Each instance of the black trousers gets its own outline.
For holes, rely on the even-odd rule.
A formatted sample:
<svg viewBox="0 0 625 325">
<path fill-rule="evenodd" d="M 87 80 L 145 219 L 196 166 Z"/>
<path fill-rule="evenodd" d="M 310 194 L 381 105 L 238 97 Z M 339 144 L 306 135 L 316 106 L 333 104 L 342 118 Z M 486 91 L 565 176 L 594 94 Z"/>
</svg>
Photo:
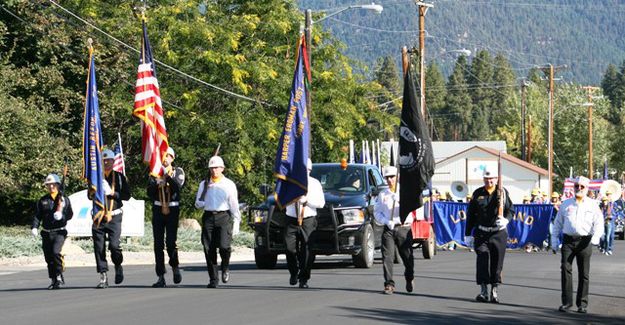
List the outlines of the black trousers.
<svg viewBox="0 0 625 325">
<path fill-rule="evenodd" d="M 222 272 L 228 270 L 231 252 L 232 231 L 233 221 L 230 215 L 227 211 L 217 212 L 209 211 L 205 211 L 202 218 L 202 233 L 201 235 L 203 248 L 210 280 L 213 281 L 218 281 L 217 256 L 217 247 L 219 247 L 219 254 L 221 258 L 221 268 Z"/>
<path fill-rule="evenodd" d="M 393 278 L 393 268 L 396 246 L 399 251 L 399 254 L 405 267 L 404 276 L 407 281 L 413 280 L 414 276 L 414 260 L 412 244 L 413 240 L 412 232 L 409 226 L 396 227 L 392 230 L 385 226 L 382 235 L 382 250 L 383 266 L 385 285 L 395 285 Z"/>
<path fill-rule="evenodd" d="M 42 246 L 47 267 L 49 278 L 54 279 L 64 271 L 64 261 L 61 252 L 67 234 L 66 230 L 50 231 L 41 231 Z"/>
<path fill-rule="evenodd" d="M 284 233 L 284 237 L 286 248 L 286 253 L 287 265 L 291 276 L 297 276 L 300 281 L 309 281 L 314 258 L 310 246 L 310 236 L 317 227 L 317 220 L 316 215 L 303 219 L 301 228 L 298 224 L 297 218 L 290 217 L 286 217 L 286 225 Z"/>
<path fill-rule="evenodd" d="M 497 284 L 502 283 L 501 271 L 502 272 L 508 236 L 506 229 L 493 232 L 487 232 L 476 229 L 474 233 L 475 251 L 477 255 L 476 276 L 477 284 Z"/>
<path fill-rule="evenodd" d="M 583 236 L 573 237 L 568 235 L 564 235 L 561 251 L 562 256 L 561 265 L 562 304 L 572 304 L 573 300 L 572 285 L 572 263 L 575 258 L 578 270 L 578 282 L 576 302 L 576 306 L 586 308 L 588 304 L 589 276 L 590 261 L 592 253 L 591 236 Z"/>
<path fill-rule="evenodd" d="M 105 222 L 104 219 L 96 229 L 95 224 L 92 228 L 92 236 L 94 244 L 94 253 L 96 261 L 96 268 L 98 273 L 104 272 L 108 272 L 108 264 L 106 258 L 105 242 L 107 238 L 109 242 L 108 247 L 111 254 L 112 263 L 117 266 L 122 264 L 123 258 L 120 242 L 122 219 L 122 214 L 113 216 L 110 222 Z"/>
<path fill-rule="evenodd" d="M 177 233 L 179 222 L 179 207 L 170 207 L 170 213 L 167 215 L 163 215 L 161 211 L 161 207 L 154 205 L 152 209 L 152 223 L 154 242 L 155 266 L 156 275 L 160 276 L 166 273 L 164 258 L 164 249 L 166 248 L 169 258 L 169 265 L 173 268 L 178 267 L 179 263 L 177 244 Z"/>
</svg>

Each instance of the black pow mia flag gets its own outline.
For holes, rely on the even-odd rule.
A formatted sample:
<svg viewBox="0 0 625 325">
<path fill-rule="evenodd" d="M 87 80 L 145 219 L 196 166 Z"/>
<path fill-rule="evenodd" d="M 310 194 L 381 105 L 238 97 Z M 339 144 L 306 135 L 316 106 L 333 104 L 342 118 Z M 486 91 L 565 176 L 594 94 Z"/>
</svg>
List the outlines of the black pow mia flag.
<svg viewBox="0 0 625 325">
<path fill-rule="evenodd" d="M 409 213 L 417 209 L 423 205 L 422 200 L 422 192 L 427 186 L 434 172 L 435 165 L 431 140 L 429 136 L 429 131 L 423 119 L 417 98 L 417 91 L 409 67 L 404 78 L 404 89 L 399 137 L 399 160 L 400 208 L 400 217 L 402 225 Z"/>
</svg>

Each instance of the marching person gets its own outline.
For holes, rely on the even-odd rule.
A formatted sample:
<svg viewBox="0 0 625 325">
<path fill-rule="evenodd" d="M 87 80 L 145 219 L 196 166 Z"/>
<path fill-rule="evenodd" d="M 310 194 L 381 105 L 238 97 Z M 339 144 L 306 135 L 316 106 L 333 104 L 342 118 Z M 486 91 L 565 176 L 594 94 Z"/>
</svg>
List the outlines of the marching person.
<svg viewBox="0 0 625 325">
<path fill-rule="evenodd" d="M 561 272 L 562 304 L 558 310 L 566 313 L 572 306 L 573 301 L 572 284 L 572 261 L 577 258 L 578 280 L 576 303 L 579 313 L 587 313 L 590 261 L 592 253 L 592 245 L 598 245 L 603 232 L 603 217 L 597 201 L 586 196 L 590 182 L 588 178 L 580 176 L 575 180 L 574 187 L 575 196 L 566 200 L 562 203 L 554 221 L 551 247 L 555 250 L 557 246 L 557 240 L 562 233 L 561 262 Z"/>
<path fill-rule="evenodd" d="M 37 203 L 36 208 L 36 212 L 32 224 L 31 233 L 36 238 L 38 234 L 38 229 L 41 224 L 42 228 L 41 233 L 42 244 L 45 260 L 47 264 L 48 275 L 52 282 L 48 287 L 49 290 L 58 289 L 64 284 L 63 274 L 64 268 L 64 261 L 61 252 L 67 233 L 65 227 L 68 220 L 72 219 L 73 213 L 70 201 L 68 197 L 60 194 L 61 181 L 56 174 L 49 174 L 46 178 L 44 183 L 49 193 L 41 197 Z"/>
<path fill-rule="evenodd" d="M 399 196 L 397 187 L 397 168 L 392 166 L 386 166 L 383 171 L 388 187 L 381 191 L 378 195 L 374 208 L 374 217 L 377 223 L 385 225 L 382 235 L 382 252 L 384 279 L 384 294 L 393 294 L 395 290 L 395 283 L 393 279 L 393 268 L 396 246 L 399 251 L 399 254 L 405 267 L 404 275 L 406 282 L 406 292 L 412 292 L 414 284 L 414 261 L 412 243 L 413 238 L 412 236 L 411 225 L 413 221 L 413 213 L 410 213 L 402 224 L 399 214 Z"/>
<path fill-rule="evenodd" d="M 204 210 L 202 221 L 202 233 L 201 237 L 210 281 L 206 288 L 217 288 L 219 282 L 217 264 L 217 248 L 218 246 L 221 259 L 222 282 L 227 283 L 230 277 L 229 266 L 231 251 L 231 243 L 233 235 L 238 235 L 241 217 L 239 207 L 237 188 L 233 181 L 227 178 L 223 174 L 225 167 L 222 157 L 214 156 L 209 161 L 210 179 L 202 181 L 199 186 L 195 202 L 196 208 Z"/>
<path fill-rule="evenodd" d="M 108 247 L 111 255 L 111 259 L 115 266 L 115 284 L 119 284 L 123 282 L 124 277 L 122 264 L 123 258 L 120 242 L 123 210 L 121 209 L 123 205 L 122 200 L 130 200 L 130 188 L 124 175 L 118 172 L 113 170 L 115 153 L 111 150 L 107 149 L 103 151 L 104 175 L 103 185 L 106 198 L 105 201 L 107 214 L 100 220 L 95 220 L 92 229 L 92 234 L 97 271 L 100 275 L 100 281 L 96 287 L 102 289 L 108 287 L 108 263 L 106 259 L 106 251 L 105 242 L 107 238 L 109 242 Z M 89 193 L 89 199 L 93 199 L 93 193 Z"/>
<path fill-rule="evenodd" d="M 155 265 L 155 269 L 158 279 L 152 286 L 155 287 L 166 287 L 166 282 L 164 276 L 166 272 L 164 257 L 164 250 L 166 247 L 169 258 L 169 264 L 172 268 L 173 277 L 173 281 L 176 285 L 182 281 L 182 277 L 180 272 L 177 245 L 177 232 L 178 228 L 180 211 L 179 207 L 180 201 L 180 192 L 185 180 L 185 175 L 183 169 L 172 165 L 175 158 L 175 153 L 172 147 L 168 147 L 162 164 L 164 169 L 162 177 L 150 177 L 147 190 L 150 198 L 153 202 L 152 211 L 152 222 L 154 242 Z"/>
<path fill-rule="evenodd" d="M 600 243 L 600 250 L 602 254 L 608 255 L 612 255 L 612 249 L 614 238 L 615 219 L 614 218 L 614 204 L 611 199 L 612 192 L 607 189 L 606 194 L 602 199 L 600 206 L 603 215 L 605 227 L 604 230 L 604 235 Z"/>
<path fill-rule="evenodd" d="M 479 188 L 474 191 L 468 208 L 466 226 L 465 241 L 469 246 L 473 246 L 477 255 L 476 278 L 477 284 L 481 286 L 481 293 L 476 297 L 476 301 L 499 303 L 497 287 L 502 281 L 501 274 L 503 267 L 508 235 L 507 228 L 509 221 L 514 215 L 513 206 L 506 189 L 504 187 L 504 207 L 503 216 L 498 216 L 499 199 L 497 194 L 499 189 L 497 185 L 498 175 L 491 169 L 487 167 L 483 173 L 484 186 Z M 490 298 L 487 284 L 491 285 Z"/>
<path fill-rule="evenodd" d="M 308 288 L 308 282 L 314 260 L 311 250 L 310 236 L 317 226 L 317 209 L 322 208 L 325 204 L 325 199 L 321 183 L 316 179 L 310 176 L 312 168 L 312 162 L 309 158 L 307 161 L 308 183 L 307 194 L 303 196 L 297 201 L 291 204 L 286 207 L 286 224 L 284 232 L 284 237 L 286 248 L 286 253 L 287 263 L 290 274 L 289 285 L 295 285 L 299 282 L 299 288 Z M 300 203 L 301 215 L 298 218 L 296 205 Z M 300 226 L 299 221 L 300 217 L 303 217 Z"/>
</svg>

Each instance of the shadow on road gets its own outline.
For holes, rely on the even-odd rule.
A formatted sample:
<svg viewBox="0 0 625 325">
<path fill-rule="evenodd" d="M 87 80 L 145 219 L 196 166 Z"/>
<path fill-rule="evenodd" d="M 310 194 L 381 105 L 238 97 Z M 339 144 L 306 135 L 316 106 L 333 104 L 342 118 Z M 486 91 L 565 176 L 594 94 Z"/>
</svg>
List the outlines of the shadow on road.
<svg viewBox="0 0 625 325">
<path fill-rule="evenodd" d="M 625 322 L 625 317 L 605 317 L 598 315 L 570 313 L 561 313 L 554 309 L 549 309 L 538 307 L 527 308 L 526 311 L 507 311 L 503 313 L 500 311 L 486 311 L 482 312 L 468 309 L 458 309 L 445 313 L 437 313 L 413 311 L 397 309 L 373 309 L 337 306 L 336 309 L 347 311 L 349 315 L 335 315 L 348 317 L 351 319 L 362 319 L 362 321 L 399 324 L 408 324 L 427 323 L 431 324 L 486 323 L 488 322 L 500 324 L 539 324 L 583 323 L 622 324 Z M 417 305 L 414 309 L 418 309 Z"/>
</svg>

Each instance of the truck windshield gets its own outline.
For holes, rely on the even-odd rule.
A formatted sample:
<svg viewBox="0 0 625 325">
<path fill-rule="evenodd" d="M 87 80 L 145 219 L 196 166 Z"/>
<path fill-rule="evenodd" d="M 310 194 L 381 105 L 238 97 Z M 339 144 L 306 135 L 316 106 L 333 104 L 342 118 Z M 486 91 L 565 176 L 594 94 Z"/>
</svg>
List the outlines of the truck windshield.
<svg viewBox="0 0 625 325">
<path fill-rule="evenodd" d="M 348 166 L 346 170 L 341 169 L 338 165 L 336 166 L 314 166 L 311 172 L 311 176 L 319 180 L 324 191 L 356 192 L 364 192 L 365 186 L 365 181 L 364 170 L 360 167 Z"/>
</svg>

